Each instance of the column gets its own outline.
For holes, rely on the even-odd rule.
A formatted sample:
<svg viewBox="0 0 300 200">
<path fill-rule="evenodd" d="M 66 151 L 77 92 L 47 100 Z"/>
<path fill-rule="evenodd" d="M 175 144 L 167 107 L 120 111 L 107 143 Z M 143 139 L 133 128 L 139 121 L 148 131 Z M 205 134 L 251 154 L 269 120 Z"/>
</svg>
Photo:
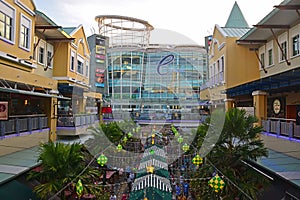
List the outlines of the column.
<svg viewBox="0 0 300 200">
<path fill-rule="evenodd" d="M 267 93 L 263 91 L 258 90 L 253 92 L 252 91 L 253 101 L 255 115 L 258 119 L 258 125 L 260 126 L 262 125 L 262 121 L 260 120 L 267 119 Z"/>
<path fill-rule="evenodd" d="M 226 112 L 230 109 L 235 107 L 234 102 L 236 101 L 233 99 L 224 99 L 225 105 L 225 110 Z"/>
<path fill-rule="evenodd" d="M 57 122 L 57 113 L 58 99 L 56 98 L 50 98 L 49 112 L 48 110 L 47 114 L 49 127 L 49 141 L 55 141 L 57 137 L 57 132 L 56 128 Z"/>
</svg>

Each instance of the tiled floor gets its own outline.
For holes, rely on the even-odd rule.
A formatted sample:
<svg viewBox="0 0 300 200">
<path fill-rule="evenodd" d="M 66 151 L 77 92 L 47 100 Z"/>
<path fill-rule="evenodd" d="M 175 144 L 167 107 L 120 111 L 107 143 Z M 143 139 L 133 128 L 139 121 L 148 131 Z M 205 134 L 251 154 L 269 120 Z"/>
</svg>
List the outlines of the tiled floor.
<svg viewBox="0 0 300 200">
<path fill-rule="evenodd" d="M 13 178 L 19 174 L 23 173 L 24 172 L 37 165 L 38 164 L 37 160 L 38 156 L 38 147 L 35 147 L 31 148 L 20 151 L 6 155 L 0 157 L 0 184 L 8 180 Z"/>
</svg>

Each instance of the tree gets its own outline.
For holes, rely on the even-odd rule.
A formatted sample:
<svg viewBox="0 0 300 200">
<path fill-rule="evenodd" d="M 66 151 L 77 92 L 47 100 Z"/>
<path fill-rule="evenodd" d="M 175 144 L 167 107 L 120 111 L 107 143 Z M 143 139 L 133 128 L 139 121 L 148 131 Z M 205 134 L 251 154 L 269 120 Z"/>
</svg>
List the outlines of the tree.
<svg viewBox="0 0 300 200">
<path fill-rule="evenodd" d="M 204 181 L 193 181 L 192 184 L 194 190 L 201 199 L 213 199 L 217 196 L 222 197 L 222 199 L 238 199 L 246 196 L 252 199 L 257 199 L 260 190 L 262 186 L 266 186 L 268 182 L 267 178 L 250 167 L 245 163 L 250 160 L 255 161 L 260 157 L 266 156 L 268 155 L 267 150 L 264 146 L 263 141 L 259 139 L 259 135 L 262 131 L 262 127 L 253 125 L 258 120 L 253 116 L 247 115 L 245 110 L 242 110 L 234 108 L 229 110 L 226 114 L 223 128 L 219 138 L 215 145 L 213 145 L 212 149 L 205 157 L 206 162 L 197 172 L 196 176 L 204 178 L 211 177 L 213 173 L 218 173 L 218 175 L 222 177 L 226 184 L 225 188 L 220 193 L 216 193 L 208 186 L 207 179 Z M 199 150 L 203 144 L 204 146 L 205 137 L 209 128 L 215 129 L 211 126 L 209 117 L 206 122 L 198 127 L 197 134 L 193 144 L 196 145 Z"/>
<path fill-rule="evenodd" d="M 80 178 L 84 184 L 84 192 L 88 192 L 94 194 L 98 191 L 100 187 L 93 185 L 93 181 L 100 177 L 100 172 L 96 169 L 88 167 L 84 170 L 87 164 L 86 157 L 93 159 L 90 155 L 86 155 L 87 152 L 82 145 L 78 143 L 68 144 L 60 143 L 55 143 L 51 142 L 40 145 L 40 154 L 37 161 L 41 161 L 41 171 L 37 172 L 32 170 L 29 174 L 28 179 L 36 179 L 41 183 L 35 187 L 34 190 L 41 199 L 47 199 L 58 192 L 63 188 L 67 187 L 66 188 L 71 194 L 75 194 L 75 184 Z M 65 189 L 60 194 L 60 199 L 65 199 Z"/>
</svg>

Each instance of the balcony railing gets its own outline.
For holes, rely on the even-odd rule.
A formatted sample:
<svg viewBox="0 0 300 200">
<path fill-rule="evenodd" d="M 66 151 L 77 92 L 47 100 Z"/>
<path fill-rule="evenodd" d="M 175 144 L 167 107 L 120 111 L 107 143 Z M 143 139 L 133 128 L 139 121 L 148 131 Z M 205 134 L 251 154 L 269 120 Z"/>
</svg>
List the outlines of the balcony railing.
<svg viewBox="0 0 300 200">
<path fill-rule="evenodd" d="M 22 132 L 31 132 L 34 130 L 41 130 L 48 127 L 48 119 L 46 116 L 42 115 L 22 115 L 18 116 L 11 116 L 11 119 L 10 119 L 6 121 L 0 121 L 0 136 L 3 136 L 11 134 L 18 134 Z"/>
<path fill-rule="evenodd" d="M 271 133 L 277 134 L 278 135 L 287 136 L 291 138 L 300 138 L 300 125 L 296 125 L 296 120 L 292 119 L 276 118 L 269 118 L 266 120 L 262 120 L 262 124 L 264 131 Z"/>
<path fill-rule="evenodd" d="M 60 127 L 76 127 L 88 125 L 94 124 L 95 122 L 99 121 L 99 115 L 93 114 L 84 114 L 75 116 L 71 115 L 59 115 L 57 121 L 57 126 Z"/>
</svg>

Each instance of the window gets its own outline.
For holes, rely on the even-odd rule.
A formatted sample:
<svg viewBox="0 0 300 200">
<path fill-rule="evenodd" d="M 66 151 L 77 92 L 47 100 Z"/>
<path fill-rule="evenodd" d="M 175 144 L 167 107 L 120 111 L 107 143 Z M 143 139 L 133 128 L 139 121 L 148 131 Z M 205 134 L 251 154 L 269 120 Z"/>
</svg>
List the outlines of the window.
<svg viewBox="0 0 300 200">
<path fill-rule="evenodd" d="M 31 30 L 31 23 L 30 19 L 26 18 L 25 16 L 21 15 L 21 19 L 20 32 L 20 47 L 24 48 L 28 50 L 30 49 Z"/>
<path fill-rule="evenodd" d="M 261 68 L 263 68 L 265 67 L 265 53 L 261 53 L 260 58 L 261 64 L 260 62 Z"/>
<path fill-rule="evenodd" d="M 300 50 L 299 47 L 300 49 L 299 41 L 300 43 L 299 38 L 299 34 L 297 35 L 296 36 L 292 38 L 293 48 L 292 46 L 293 50 L 292 48 L 293 56 L 299 55 L 300 54 Z"/>
<path fill-rule="evenodd" d="M 39 49 L 39 54 L 38 61 L 40 64 L 44 64 L 45 63 L 44 60 L 45 55 L 44 57 L 45 52 L 45 48 L 42 46 L 40 46 Z"/>
<path fill-rule="evenodd" d="M 86 61 L 85 70 L 85 76 L 88 77 L 89 73 L 89 63 L 90 62 Z"/>
<path fill-rule="evenodd" d="M 75 71 L 75 52 L 73 51 L 71 51 L 70 65 L 70 69 L 71 71 Z"/>
<path fill-rule="evenodd" d="M 0 38 L 9 41 L 14 42 L 14 22 L 15 10 L 11 7 L 6 4 L 2 1 L 0 3 Z"/>
<path fill-rule="evenodd" d="M 77 71 L 78 73 L 83 75 L 83 72 L 84 62 L 82 58 L 78 56 L 77 59 Z"/>
<path fill-rule="evenodd" d="M 273 65 L 273 51 L 274 50 L 270 49 L 268 51 L 268 64 L 269 66 Z"/>
<path fill-rule="evenodd" d="M 281 48 L 282 50 L 280 58 L 281 61 L 285 60 L 285 57 L 287 57 L 287 42 L 286 41 L 282 43 L 281 44 Z"/>
<path fill-rule="evenodd" d="M 47 44 L 47 66 L 50 68 L 54 67 L 53 66 L 53 46 L 51 44 Z"/>
</svg>

